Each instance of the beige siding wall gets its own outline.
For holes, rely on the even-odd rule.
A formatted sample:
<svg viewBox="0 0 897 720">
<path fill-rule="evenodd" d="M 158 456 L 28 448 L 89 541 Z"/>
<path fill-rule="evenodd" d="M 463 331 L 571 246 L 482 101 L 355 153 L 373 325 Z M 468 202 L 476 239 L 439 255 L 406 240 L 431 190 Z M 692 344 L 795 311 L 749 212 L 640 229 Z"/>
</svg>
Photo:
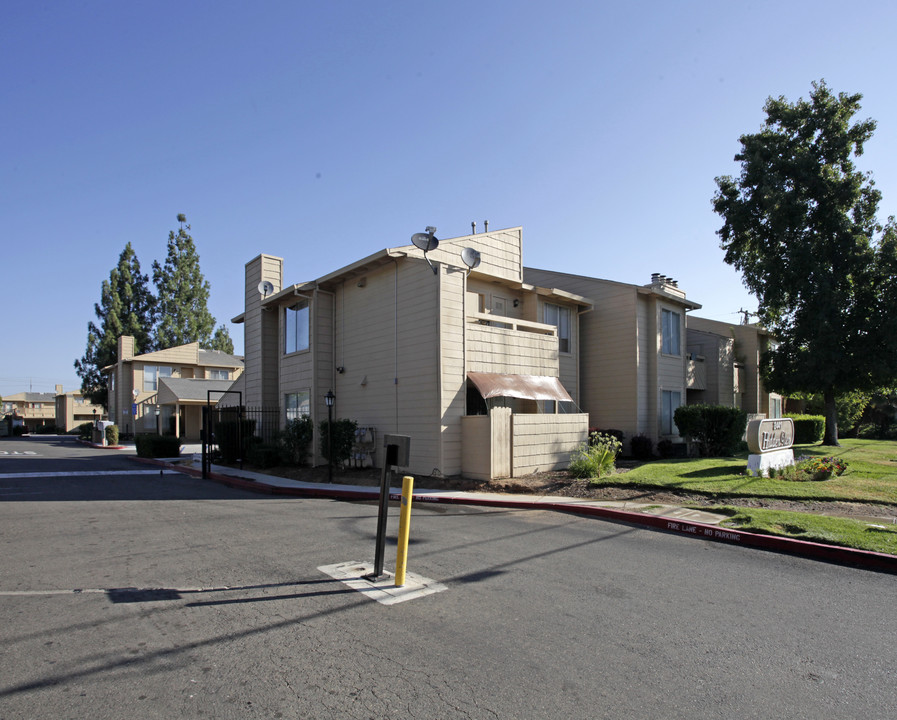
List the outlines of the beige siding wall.
<svg viewBox="0 0 897 720">
<path fill-rule="evenodd" d="M 279 404 L 277 383 L 278 375 L 278 362 L 282 346 L 279 342 L 279 323 L 278 312 L 261 310 L 262 296 L 257 287 L 261 281 L 272 282 L 274 295 L 283 289 L 283 259 L 263 254 L 246 263 L 245 270 L 244 334 L 246 386 L 246 405 L 254 406 Z"/>
<path fill-rule="evenodd" d="M 518 227 L 456 238 L 442 242 L 436 250 L 428 253 L 428 257 L 434 264 L 438 262 L 451 268 L 460 268 L 466 272 L 466 268 L 459 255 L 464 248 L 471 247 L 481 253 L 481 263 L 474 273 L 517 282 L 522 279 L 522 228 Z M 412 257 L 423 258 L 423 252 L 412 245 L 400 249 Z"/>
<path fill-rule="evenodd" d="M 589 416 L 584 413 L 563 415 L 515 414 L 512 420 L 513 476 L 564 468 L 569 465 L 570 454 L 583 442 L 587 439 Z"/>
<path fill-rule="evenodd" d="M 637 433 L 647 435 L 656 441 L 657 437 L 656 361 L 658 350 L 657 328 L 651 321 L 653 317 L 652 304 L 648 299 L 640 297 L 637 300 L 637 341 L 638 355 L 637 378 Z"/>
<path fill-rule="evenodd" d="M 440 273 L 439 300 L 439 343 L 440 411 L 441 457 L 439 466 L 444 475 L 456 475 L 462 471 L 463 453 L 462 424 L 466 411 L 466 385 L 465 320 L 467 307 L 471 299 L 471 293 L 465 292 L 466 278 L 462 273 Z"/>
<path fill-rule="evenodd" d="M 704 393 L 689 393 L 690 398 L 694 394 L 697 402 L 730 406 L 735 406 L 734 383 L 734 341 L 730 338 L 689 328 L 687 332 L 688 352 L 705 357 L 705 372 L 707 383 Z"/>
<path fill-rule="evenodd" d="M 467 323 L 467 371 L 519 374 L 558 376 L 558 342 L 555 336 L 545 335 L 471 323 Z"/>
<path fill-rule="evenodd" d="M 328 360 L 326 348 L 316 360 L 322 362 L 317 378 L 327 377 L 335 365 L 343 367 L 344 373 L 333 373 L 333 390 L 337 397 L 334 410 L 336 417 L 354 419 L 361 426 L 375 427 L 377 434 L 377 463 L 383 460 L 382 439 L 385 432 L 411 435 L 411 471 L 429 474 L 440 465 L 440 414 L 437 304 L 440 280 L 418 262 L 399 261 L 367 273 L 362 288 L 357 280 L 344 282 L 335 289 L 336 334 L 332 359 Z M 321 386 L 319 395 L 329 389 Z"/>
</svg>

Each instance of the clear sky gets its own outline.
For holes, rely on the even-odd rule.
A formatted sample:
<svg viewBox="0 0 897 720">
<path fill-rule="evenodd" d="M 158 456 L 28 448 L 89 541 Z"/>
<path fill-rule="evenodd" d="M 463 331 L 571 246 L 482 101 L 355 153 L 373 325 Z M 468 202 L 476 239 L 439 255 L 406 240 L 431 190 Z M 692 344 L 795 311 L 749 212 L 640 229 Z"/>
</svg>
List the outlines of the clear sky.
<svg viewBox="0 0 897 720">
<path fill-rule="evenodd" d="M 739 309 L 757 309 L 736 272 L 723 263 L 711 201 L 717 175 L 737 174 L 738 136 L 760 129 L 767 96 L 808 97 L 812 81 L 824 78 L 834 91 L 864 94 L 860 118 L 873 117 L 879 125 L 860 162 L 883 192 L 882 217 L 897 213 L 897 2 L 791 0 L 671 2 L 526 1 L 374 2 L 370 0 L 154 2 L 5 0 L 0 7 L 0 59 L 2 91 L 0 185 L 2 296 L 0 311 L 0 394 L 80 387 L 72 362 L 83 354 L 100 287 L 129 241 L 145 272 L 164 257 L 168 233 L 185 212 L 211 289 L 210 310 L 243 351 L 242 327 L 228 322 L 243 310 L 243 264 L 262 251 L 285 258 L 286 283 L 309 281 L 378 250 L 409 243 L 410 235 L 434 224 L 441 239 L 470 233 L 471 220 L 493 229 L 523 225 L 524 264 L 644 285 L 655 271 L 675 278 L 706 317 L 737 322 Z"/>
</svg>

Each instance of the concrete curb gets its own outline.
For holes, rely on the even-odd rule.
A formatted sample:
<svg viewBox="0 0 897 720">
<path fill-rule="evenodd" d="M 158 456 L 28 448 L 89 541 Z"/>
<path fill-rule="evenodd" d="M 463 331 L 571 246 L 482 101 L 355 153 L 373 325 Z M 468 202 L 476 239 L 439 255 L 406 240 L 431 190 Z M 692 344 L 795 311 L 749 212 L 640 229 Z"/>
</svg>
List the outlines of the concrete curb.
<svg viewBox="0 0 897 720">
<path fill-rule="evenodd" d="M 684 535 L 698 539 L 737 545 L 887 573 L 897 574 L 897 555 L 854 549 L 795 539 L 720 528 L 714 525 L 599 506 L 593 501 L 569 501 L 545 500 L 545 496 L 488 495 L 468 492 L 435 492 L 430 489 L 413 493 L 413 501 L 419 502 L 457 504 L 518 509 L 544 510 L 589 516 Z M 313 497 L 348 500 L 379 500 L 379 488 L 342 487 L 333 485 L 307 484 L 301 487 L 283 487 L 214 472 L 209 474 L 209 479 L 231 487 L 267 494 L 300 497 Z M 136 458 L 139 462 L 172 468 L 195 477 L 203 477 L 200 470 L 156 459 Z M 390 500 L 400 500 L 402 495 L 391 488 Z"/>
</svg>

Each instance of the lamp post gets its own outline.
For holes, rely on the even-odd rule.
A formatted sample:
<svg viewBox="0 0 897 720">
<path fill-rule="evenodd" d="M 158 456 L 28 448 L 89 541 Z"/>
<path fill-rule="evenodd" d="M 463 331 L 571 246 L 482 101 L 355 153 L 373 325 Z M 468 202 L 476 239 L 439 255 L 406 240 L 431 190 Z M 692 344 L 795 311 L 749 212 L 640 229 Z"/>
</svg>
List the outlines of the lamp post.
<svg viewBox="0 0 897 720">
<path fill-rule="evenodd" d="M 157 435 L 161 435 L 160 426 L 160 405 L 156 403 L 155 407 L 156 425 Z"/>
<path fill-rule="evenodd" d="M 324 399 L 328 410 L 328 482 L 332 483 L 332 469 L 333 465 L 332 450 L 333 445 L 332 438 L 332 410 L 335 400 L 335 396 L 331 388 L 325 395 Z"/>
</svg>

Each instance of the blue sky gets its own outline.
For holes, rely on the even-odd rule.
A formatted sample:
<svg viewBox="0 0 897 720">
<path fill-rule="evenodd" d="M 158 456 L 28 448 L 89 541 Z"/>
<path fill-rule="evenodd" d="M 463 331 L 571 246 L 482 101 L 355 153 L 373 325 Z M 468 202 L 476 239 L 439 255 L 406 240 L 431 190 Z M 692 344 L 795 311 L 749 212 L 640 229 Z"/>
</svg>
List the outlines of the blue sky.
<svg viewBox="0 0 897 720">
<path fill-rule="evenodd" d="M 411 234 L 433 224 L 441 237 L 460 236 L 488 218 L 492 229 L 523 225 L 525 264 L 643 285 L 655 271 L 674 277 L 707 317 L 736 321 L 739 308 L 756 309 L 736 272 L 723 263 L 711 201 L 717 175 L 737 173 L 738 136 L 759 129 L 767 96 L 807 97 L 813 80 L 824 78 L 834 90 L 864 94 L 861 118 L 873 117 L 879 125 L 860 162 L 883 193 L 882 218 L 897 211 L 897 96 L 895 89 L 897 4 L 883 1 L 635 2 L 354 2 L 228 2 L 47 2 L 4 0 L 0 16 L 3 155 L 0 164 L 0 221 L 3 229 L 0 394 L 80 387 L 72 362 L 83 354 L 94 303 L 127 241 L 132 243 L 145 273 L 163 256 L 178 213 L 186 213 L 211 291 L 210 310 L 242 350 L 242 329 L 228 321 L 242 311 L 244 263 L 261 252 L 282 256 L 288 283 L 313 279 L 382 248 L 408 244 Z"/>
</svg>

